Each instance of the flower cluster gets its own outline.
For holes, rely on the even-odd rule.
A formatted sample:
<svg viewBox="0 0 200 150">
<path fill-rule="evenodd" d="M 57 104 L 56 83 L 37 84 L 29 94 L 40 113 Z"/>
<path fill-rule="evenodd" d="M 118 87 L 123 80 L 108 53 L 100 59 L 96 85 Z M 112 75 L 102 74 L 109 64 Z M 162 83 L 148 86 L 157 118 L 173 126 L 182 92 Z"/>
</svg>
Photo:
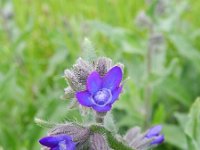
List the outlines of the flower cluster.
<svg viewBox="0 0 200 150">
<path fill-rule="evenodd" d="M 99 57 L 98 59 L 91 62 L 88 61 L 81 58 L 77 59 L 76 63 L 75 63 L 71 69 L 66 69 L 64 72 L 64 76 L 69 86 L 66 88 L 65 89 L 65 93 L 64 98 L 74 98 L 76 92 L 83 90 L 85 90 L 86 86 L 86 82 L 89 75 L 90 74 L 94 71 L 97 71 L 103 77 L 112 66 L 112 60 L 108 58 L 104 57 Z"/>
<path fill-rule="evenodd" d="M 95 111 L 96 122 L 91 125 L 83 124 L 85 125 L 80 125 L 76 123 L 57 124 L 49 131 L 48 135 L 40 139 L 39 142 L 45 150 L 84 150 L 88 149 L 93 150 L 124 149 L 131 150 L 146 150 L 160 144 L 164 141 L 164 136 L 160 134 L 163 127 L 159 125 L 151 128 L 147 131 L 145 133 L 141 133 L 141 129 L 139 127 L 135 127 L 128 131 L 126 135 L 122 138 L 116 138 L 104 125 L 104 117 L 108 111 L 110 111 L 114 102 L 118 99 L 121 92 L 122 92 L 123 66 L 120 64 L 112 65 L 112 59 L 101 57 L 96 59 L 91 62 L 86 61 L 81 58 L 79 58 L 73 68 L 65 70 L 65 77 L 68 83 L 69 87 L 65 89 L 65 98 L 74 98 L 79 105 L 90 108 Z M 124 139 L 120 141 L 119 139 Z M 116 142 L 118 146 L 115 145 Z"/>
</svg>

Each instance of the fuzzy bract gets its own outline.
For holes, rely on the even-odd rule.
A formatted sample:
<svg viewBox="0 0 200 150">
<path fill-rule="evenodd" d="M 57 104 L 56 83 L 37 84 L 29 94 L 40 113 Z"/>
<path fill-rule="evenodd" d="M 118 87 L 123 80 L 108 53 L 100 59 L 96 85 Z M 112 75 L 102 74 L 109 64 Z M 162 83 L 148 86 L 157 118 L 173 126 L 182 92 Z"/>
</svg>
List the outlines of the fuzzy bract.
<svg viewBox="0 0 200 150">
<path fill-rule="evenodd" d="M 71 137 L 65 134 L 59 134 L 61 135 L 56 135 L 43 137 L 43 138 L 39 140 L 40 144 L 49 148 L 51 149 L 49 150 L 75 150 L 76 143 L 73 142 Z"/>
<path fill-rule="evenodd" d="M 122 80 L 122 76 L 123 76 L 121 68 L 117 66 L 116 66 L 112 68 L 102 77 L 97 71 L 92 72 L 87 78 L 86 88 L 88 88 L 84 91 L 81 91 L 76 93 L 76 97 L 79 103 L 84 106 L 88 107 L 92 107 L 95 111 L 100 112 L 106 112 L 110 110 L 112 106 L 112 105 L 118 98 L 122 90 L 122 86 L 120 84 Z"/>
</svg>

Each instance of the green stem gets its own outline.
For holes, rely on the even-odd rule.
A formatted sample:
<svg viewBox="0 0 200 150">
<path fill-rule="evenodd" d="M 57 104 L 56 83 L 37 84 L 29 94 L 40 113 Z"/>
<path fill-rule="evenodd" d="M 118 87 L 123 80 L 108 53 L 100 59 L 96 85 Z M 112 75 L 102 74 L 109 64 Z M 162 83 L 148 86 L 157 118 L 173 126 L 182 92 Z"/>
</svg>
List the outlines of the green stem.
<svg viewBox="0 0 200 150">
<path fill-rule="evenodd" d="M 106 135 L 108 142 L 108 143 L 111 149 L 112 148 L 114 150 L 134 150 L 116 139 L 113 135 L 112 133 L 102 126 L 96 125 L 92 125 L 91 124 L 90 129 L 92 132 L 101 134 Z"/>
<path fill-rule="evenodd" d="M 56 126 L 57 124 L 46 121 L 38 118 L 35 118 L 34 120 L 37 125 L 44 128 L 52 128 Z"/>
</svg>

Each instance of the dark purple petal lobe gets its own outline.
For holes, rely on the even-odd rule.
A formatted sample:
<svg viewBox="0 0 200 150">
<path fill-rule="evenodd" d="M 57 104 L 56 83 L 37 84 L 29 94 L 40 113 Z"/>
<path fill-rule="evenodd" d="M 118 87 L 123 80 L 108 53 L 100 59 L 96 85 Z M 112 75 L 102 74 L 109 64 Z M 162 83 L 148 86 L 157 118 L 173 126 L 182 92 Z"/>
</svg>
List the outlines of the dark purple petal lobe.
<svg viewBox="0 0 200 150">
<path fill-rule="evenodd" d="M 55 147 L 50 149 L 51 150 L 60 150 L 59 146 Z"/>
<path fill-rule="evenodd" d="M 53 147 L 57 146 L 57 145 L 61 140 L 65 140 L 66 135 L 65 137 L 65 135 L 59 136 L 61 135 L 57 136 L 48 136 L 43 138 L 39 140 L 40 144 L 44 145 L 45 146 L 53 148 Z"/>
<path fill-rule="evenodd" d="M 76 95 L 76 97 L 79 103 L 82 105 L 89 107 L 93 105 L 92 101 L 91 100 L 91 94 L 87 91 L 80 91 L 82 92 L 77 92 Z"/>
<path fill-rule="evenodd" d="M 92 94 L 96 93 L 102 86 L 102 80 L 98 72 L 95 71 L 93 72 L 88 76 L 87 81 L 87 87 L 88 91 Z"/>
<path fill-rule="evenodd" d="M 156 125 L 158 126 L 155 126 L 150 129 L 149 130 L 147 134 L 146 135 L 147 138 L 151 138 L 151 137 L 159 135 L 162 129 L 162 126 L 160 125 Z"/>
<path fill-rule="evenodd" d="M 95 105 L 91 107 L 96 110 L 98 112 L 106 112 L 110 110 L 111 109 L 111 105 L 101 106 Z"/>
<path fill-rule="evenodd" d="M 122 79 L 122 71 L 120 67 L 116 66 L 114 67 L 108 71 L 106 75 L 104 76 L 103 81 L 103 88 L 107 88 L 111 90 L 111 91 L 115 89 L 117 87 L 118 87 Z"/>
<path fill-rule="evenodd" d="M 77 145 L 73 142 L 67 142 L 67 147 L 68 149 L 66 150 L 75 150 L 76 146 Z"/>
<path fill-rule="evenodd" d="M 163 143 L 164 139 L 164 135 L 158 135 L 160 136 L 155 136 L 153 142 L 152 140 L 151 145 L 158 144 L 159 144 Z"/>
</svg>

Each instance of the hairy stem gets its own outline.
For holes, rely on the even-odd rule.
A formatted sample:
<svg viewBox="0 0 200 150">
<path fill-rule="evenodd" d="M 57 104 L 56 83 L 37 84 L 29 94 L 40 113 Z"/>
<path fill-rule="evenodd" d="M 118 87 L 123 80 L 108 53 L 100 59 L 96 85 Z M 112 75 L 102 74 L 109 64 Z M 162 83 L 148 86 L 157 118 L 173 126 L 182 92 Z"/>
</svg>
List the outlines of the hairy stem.
<svg viewBox="0 0 200 150">
<path fill-rule="evenodd" d="M 146 67 L 146 74 L 148 82 L 147 83 L 144 90 L 145 90 L 145 94 L 144 98 L 145 102 L 145 118 L 144 127 L 148 127 L 151 121 L 152 110 L 150 109 L 152 109 L 151 102 L 152 89 L 151 84 L 149 80 L 150 76 L 152 72 L 152 61 L 153 57 L 154 45 L 152 45 L 151 41 L 151 37 L 153 34 L 153 27 L 150 32 L 150 36 L 148 48 L 147 53 L 146 62 L 147 60 Z"/>
<path fill-rule="evenodd" d="M 103 125 L 104 123 L 104 118 L 106 114 L 105 112 L 100 113 L 102 112 L 96 112 L 95 116 L 96 122 Z"/>
<path fill-rule="evenodd" d="M 35 118 L 34 120 L 37 125 L 44 128 L 52 128 L 56 126 L 57 124 L 46 121 L 38 118 Z"/>
</svg>

